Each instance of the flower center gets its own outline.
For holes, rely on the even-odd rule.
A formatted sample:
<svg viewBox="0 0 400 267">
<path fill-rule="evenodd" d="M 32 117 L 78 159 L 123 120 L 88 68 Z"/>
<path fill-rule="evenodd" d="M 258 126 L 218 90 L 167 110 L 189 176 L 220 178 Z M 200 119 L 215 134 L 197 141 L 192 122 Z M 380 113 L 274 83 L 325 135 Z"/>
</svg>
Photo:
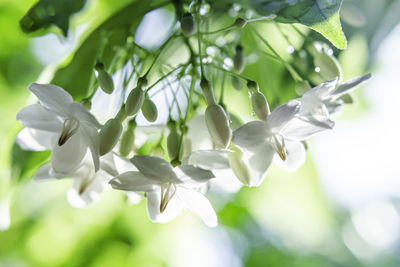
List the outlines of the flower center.
<svg viewBox="0 0 400 267">
<path fill-rule="evenodd" d="M 278 154 L 283 161 L 285 161 L 287 157 L 287 155 L 286 151 L 284 138 L 281 136 L 273 135 L 272 138 L 271 143 L 274 149 Z"/>
<path fill-rule="evenodd" d="M 162 185 L 161 186 L 161 196 L 160 209 L 160 213 L 163 213 L 167 206 L 167 205 L 174 195 L 176 191 L 176 187 L 175 184 L 171 183 L 167 183 Z"/>
<path fill-rule="evenodd" d="M 77 131 L 80 125 L 78 120 L 74 118 L 66 118 L 64 122 L 62 131 L 58 140 L 58 145 L 61 146 L 67 142 L 69 138 L 73 136 Z"/>
</svg>

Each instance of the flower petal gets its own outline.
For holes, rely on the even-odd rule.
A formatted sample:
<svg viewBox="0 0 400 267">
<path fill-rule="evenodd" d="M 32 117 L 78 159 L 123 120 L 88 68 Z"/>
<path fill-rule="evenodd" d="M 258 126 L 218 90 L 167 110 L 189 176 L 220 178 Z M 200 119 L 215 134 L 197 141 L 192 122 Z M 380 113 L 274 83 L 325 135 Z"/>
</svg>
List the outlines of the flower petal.
<svg viewBox="0 0 400 267">
<path fill-rule="evenodd" d="M 301 102 L 300 102 L 296 100 L 292 100 L 285 104 L 280 106 L 273 111 L 268 117 L 266 122 L 268 126 L 268 129 L 270 132 L 275 134 L 280 132 L 281 129 L 286 126 L 286 124 L 290 122 L 300 110 L 300 108 Z"/>
<path fill-rule="evenodd" d="M 35 174 L 34 179 L 38 181 L 49 180 L 54 179 L 56 178 L 52 175 L 51 174 L 52 167 L 50 162 L 44 164 L 38 168 Z"/>
<path fill-rule="evenodd" d="M 100 128 L 102 126 L 101 125 L 93 115 L 79 103 L 74 102 L 70 104 L 70 109 L 74 110 L 73 111 L 74 116 L 82 122 L 82 121 L 87 123 L 91 126 L 96 128 Z"/>
<path fill-rule="evenodd" d="M 82 135 L 85 143 L 89 148 L 90 150 L 94 166 L 96 172 L 98 171 L 100 166 L 99 157 L 100 157 L 99 152 L 100 140 L 99 135 L 96 129 L 97 128 L 92 127 L 85 122 L 80 123 L 80 130 L 77 132 L 81 132 Z"/>
<path fill-rule="evenodd" d="M 182 201 L 183 205 L 201 219 L 206 225 L 210 227 L 214 227 L 218 225 L 218 220 L 215 212 L 210 202 L 204 195 L 199 192 L 195 190 L 189 190 L 178 186 L 176 194 L 178 198 Z"/>
<path fill-rule="evenodd" d="M 135 155 L 131 160 L 131 161 L 137 168 L 141 173 L 149 178 L 153 179 L 158 182 L 163 183 L 167 182 L 180 183 L 181 181 L 179 180 L 174 172 L 172 167 L 170 163 L 158 157 L 146 156 Z"/>
<path fill-rule="evenodd" d="M 84 139 L 80 133 L 79 131 L 66 141 L 66 143 L 60 146 L 56 143 L 53 149 L 51 156 L 51 160 L 53 169 L 56 173 L 63 174 L 66 176 L 76 170 L 78 166 L 82 161 L 87 151 L 87 146 Z"/>
<path fill-rule="evenodd" d="M 187 177 L 191 178 L 191 180 L 196 182 L 203 183 L 208 182 L 210 179 L 215 177 L 211 171 L 210 170 L 206 170 L 198 167 L 195 167 L 191 165 L 180 165 L 174 169 L 176 173 L 178 173 L 178 177 L 181 181 L 186 182 L 185 179 Z M 179 174 L 178 169 L 183 172 Z"/>
<path fill-rule="evenodd" d="M 335 78 L 335 79 L 324 82 L 313 88 L 307 91 L 303 96 L 308 97 L 315 97 L 322 100 L 323 99 L 331 96 L 331 94 L 335 89 L 338 81 L 338 77 Z"/>
<path fill-rule="evenodd" d="M 270 166 L 275 153 L 273 148 L 267 141 L 259 146 L 258 150 L 254 151 L 249 157 L 245 151 L 244 156 L 244 162 L 248 165 L 250 172 L 250 180 L 248 186 L 252 187 L 259 186 L 263 181 L 266 175 L 267 171 Z"/>
<path fill-rule="evenodd" d="M 154 181 L 146 177 L 146 176 L 139 172 L 135 171 L 129 171 L 121 174 L 117 176 L 109 182 L 114 189 L 129 191 L 145 192 L 149 192 L 159 188 L 154 182 Z"/>
<path fill-rule="evenodd" d="M 180 200 L 175 196 L 173 196 L 167 205 L 166 209 L 160 214 L 160 210 L 161 194 L 159 189 L 155 191 L 149 192 L 147 194 L 147 209 L 150 220 L 154 222 L 162 223 L 166 223 L 178 216 L 182 209 L 182 204 Z"/>
<path fill-rule="evenodd" d="M 224 169 L 229 168 L 228 154 L 231 151 L 227 150 L 199 150 L 191 153 L 188 158 L 188 164 L 189 164 L 205 169 L 215 170 L 216 169 Z"/>
<path fill-rule="evenodd" d="M 304 145 L 300 142 L 290 141 L 291 140 L 286 140 L 285 144 L 287 157 L 285 161 L 283 161 L 280 157 L 276 155 L 274 159 L 275 164 L 276 164 L 281 168 L 289 172 L 294 172 L 305 163 L 306 158 L 306 154 Z"/>
<path fill-rule="evenodd" d="M 16 119 L 20 121 L 24 127 L 34 128 L 34 129 L 53 132 L 61 133 L 63 125 L 63 123 L 60 118 L 50 111 L 47 110 L 38 104 L 34 104 L 26 107 L 20 110 L 16 116 Z"/>
<path fill-rule="evenodd" d="M 371 77 L 371 74 L 366 74 L 368 75 L 359 76 L 349 80 L 344 83 L 343 83 L 336 88 L 333 92 L 332 94 L 332 98 L 336 99 L 345 94 L 353 90 L 359 85 L 367 80 Z"/>
<path fill-rule="evenodd" d="M 287 139 L 298 141 L 304 140 L 310 137 L 316 133 L 333 128 L 334 122 L 330 120 L 322 121 L 315 120 L 312 116 L 307 118 L 295 118 L 289 123 L 281 130 L 280 134 Z"/>
<path fill-rule="evenodd" d="M 233 132 L 232 143 L 240 147 L 251 149 L 256 149 L 259 145 L 261 143 L 267 138 L 266 126 L 265 122 L 261 121 L 252 121 L 242 126 L 238 129 Z"/>
<path fill-rule="evenodd" d="M 55 134 L 51 132 L 33 129 L 34 128 L 24 128 L 17 134 L 16 138 L 16 142 L 22 149 L 27 150 L 39 151 L 48 150 L 52 148 L 52 141 L 55 136 Z"/>
<path fill-rule="evenodd" d="M 40 102 L 42 106 L 61 115 L 71 114 L 72 110 L 70 109 L 70 105 L 73 101 L 72 96 L 60 87 L 54 85 L 48 84 L 41 84 L 33 83 L 29 86 L 29 90 L 36 95 Z"/>
<path fill-rule="evenodd" d="M 90 177 L 85 176 L 81 177 L 74 177 L 73 187 L 67 192 L 67 199 L 71 206 L 78 208 L 82 208 L 100 199 L 102 193 L 107 185 L 107 181 L 109 176 L 104 173 L 99 172 L 95 174 L 93 172 L 90 174 L 94 176 Z"/>
</svg>

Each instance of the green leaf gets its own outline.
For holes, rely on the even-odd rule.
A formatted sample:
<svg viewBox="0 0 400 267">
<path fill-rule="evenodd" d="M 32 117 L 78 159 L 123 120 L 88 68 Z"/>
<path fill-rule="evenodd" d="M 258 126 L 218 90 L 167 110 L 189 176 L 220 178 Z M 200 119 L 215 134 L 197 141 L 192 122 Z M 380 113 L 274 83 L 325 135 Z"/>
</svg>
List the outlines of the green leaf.
<svg viewBox="0 0 400 267">
<path fill-rule="evenodd" d="M 31 33 L 36 31 L 40 29 L 44 29 L 50 26 L 50 25 L 54 25 L 61 29 L 64 35 L 67 36 L 69 24 L 69 19 L 71 15 L 81 10 L 85 4 L 85 0 L 41 0 L 35 4 L 20 21 L 20 25 L 22 29 L 25 33 Z"/>
<path fill-rule="evenodd" d="M 307 26 L 323 35 L 327 39 L 335 46 L 340 49 L 345 49 L 347 45 L 347 41 L 342 29 L 339 16 L 339 12 L 342 0 L 299 0 L 295 1 L 273 0 L 250 0 L 253 8 L 263 15 L 267 15 L 276 14 L 277 16 L 276 20 L 285 23 L 300 23 Z"/>
<path fill-rule="evenodd" d="M 105 66 L 109 66 L 118 48 L 124 46 L 128 36 L 132 36 L 144 15 L 148 12 L 165 4 L 167 2 L 153 1 L 135 1 L 114 14 L 89 34 L 85 40 L 79 45 L 75 52 L 56 72 L 51 83 L 60 86 L 66 90 L 77 100 L 81 99 L 89 95 L 90 85 L 91 80 L 94 73 L 93 69 L 97 60 L 100 60 Z"/>
</svg>

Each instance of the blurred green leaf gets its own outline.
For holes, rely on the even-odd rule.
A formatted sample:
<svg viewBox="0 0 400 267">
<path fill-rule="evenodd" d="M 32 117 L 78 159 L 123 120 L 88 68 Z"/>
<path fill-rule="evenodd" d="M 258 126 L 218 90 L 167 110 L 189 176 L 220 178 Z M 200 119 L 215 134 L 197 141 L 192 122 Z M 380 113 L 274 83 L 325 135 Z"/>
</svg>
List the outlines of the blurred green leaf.
<svg viewBox="0 0 400 267">
<path fill-rule="evenodd" d="M 276 20 L 284 23 L 300 23 L 309 27 L 323 35 L 326 38 L 335 46 L 340 49 L 346 49 L 347 41 L 342 29 L 339 17 L 339 11 L 342 0 L 308 0 L 298 1 L 268 0 L 264 1 L 258 0 L 251 0 L 252 5 L 260 14 L 267 15 L 275 14 L 278 16 Z"/>
<path fill-rule="evenodd" d="M 114 14 L 94 30 L 81 44 L 77 49 L 71 58 L 68 59 L 56 72 L 51 83 L 60 86 L 69 92 L 77 100 L 84 98 L 89 94 L 91 78 L 94 74 L 93 68 L 95 64 L 96 60 L 100 60 L 107 68 L 111 62 L 115 54 L 116 50 L 124 45 L 128 36 L 132 36 L 143 17 L 146 13 L 168 3 L 159 1 L 135 1 Z"/>
<path fill-rule="evenodd" d="M 29 151 L 21 149 L 18 144 L 14 143 L 11 152 L 11 175 L 12 179 L 16 182 L 20 182 L 20 181 L 33 176 L 34 172 L 38 166 L 48 160 L 50 156 L 50 151 L 39 151 L 41 152 L 33 151 Z"/>
<path fill-rule="evenodd" d="M 35 4 L 20 21 L 20 25 L 22 29 L 25 33 L 31 33 L 36 31 L 42 29 L 49 27 L 50 25 L 54 25 L 61 29 L 64 35 L 67 36 L 69 24 L 69 19 L 71 15 L 81 10 L 85 4 L 85 0 L 41 0 Z"/>
</svg>

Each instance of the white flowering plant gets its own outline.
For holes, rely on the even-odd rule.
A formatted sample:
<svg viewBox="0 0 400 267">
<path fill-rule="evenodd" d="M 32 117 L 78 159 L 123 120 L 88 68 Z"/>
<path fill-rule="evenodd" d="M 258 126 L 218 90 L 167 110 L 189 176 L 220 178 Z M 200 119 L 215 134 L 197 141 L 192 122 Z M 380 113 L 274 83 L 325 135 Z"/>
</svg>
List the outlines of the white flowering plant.
<svg viewBox="0 0 400 267">
<path fill-rule="evenodd" d="M 334 117 L 343 105 L 351 102 L 350 92 L 369 78 L 369 73 L 343 82 L 341 66 L 335 56 L 346 47 L 346 39 L 340 26 L 339 13 L 341 1 L 269 1 L 247 0 L 243 2 L 202 0 L 192 1 L 172 0 L 168 1 L 133 1 L 97 25 L 90 25 L 71 55 L 57 67 L 47 70 L 46 78 L 31 84 L 28 89 L 37 97 L 38 102 L 22 109 L 17 116 L 23 127 L 16 138 L 16 143 L 24 150 L 51 151 L 51 157 L 36 171 L 35 180 L 73 178 L 73 187 L 68 193 L 68 200 L 74 207 L 83 207 L 99 199 L 106 188 L 124 191 L 146 199 L 150 221 L 164 223 L 173 219 L 184 209 L 191 211 L 210 227 L 218 225 L 217 215 L 206 195 L 210 187 L 218 187 L 233 194 L 243 186 L 256 187 L 262 184 L 272 163 L 290 172 L 297 171 L 306 161 L 306 141 L 319 132 L 334 130 Z M 46 8 L 47 2 L 39 1 L 21 21 L 22 30 L 29 32 L 52 25 L 59 27 L 65 36 L 68 32 L 68 24 L 38 16 L 38 10 Z M 283 49 L 275 45 L 275 38 L 284 38 L 289 45 Z M 311 32 L 308 28 L 322 34 L 329 42 L 322 37 Z"/>
</svg>

